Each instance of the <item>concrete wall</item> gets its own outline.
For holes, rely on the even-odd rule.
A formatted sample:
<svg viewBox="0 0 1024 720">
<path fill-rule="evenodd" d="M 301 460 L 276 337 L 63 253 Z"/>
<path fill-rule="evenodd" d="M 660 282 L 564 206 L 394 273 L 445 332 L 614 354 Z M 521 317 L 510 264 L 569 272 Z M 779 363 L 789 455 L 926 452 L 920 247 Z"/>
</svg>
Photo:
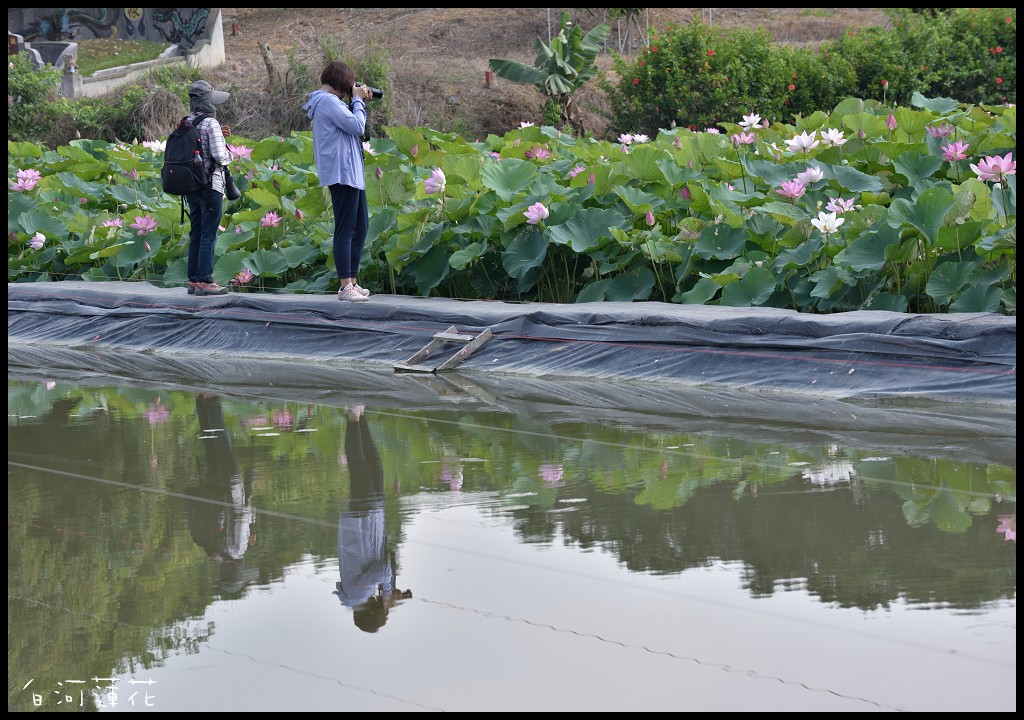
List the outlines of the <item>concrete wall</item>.
<svg viewBox="0 0 1024 720">
<path fill-rule="evenodd" d="M 180 9 L 118 9 L 116 22 L 103 26 L 110 34 L 104 35 L 94 32 L 91 25 L 60 25 L 66 29 L 59 32 L 51 30 L 51 19 L 76 17 L 71 10 L 62 9 L 58 16 L 51 8 L 9 9 L 9 29 L 14 20 L 36 28 L 35 34 L 38 39 L 34 41 L 25 36 L 26 51 L 35 51 L 44 61 L 52 57 L 69 70 L 64 76 L 61 87 L 61 94 L 66 97 L 100 97 L 124 85 L 139 81 L 144 75 L 159 65 L 185 62 L 190 68 L 212 67 L 223 63 L 225 59 L 222 12 L 218 8 Z M 72 57 L 77 63 L 77 43 L 66 41 L 49 41 L 41 39 L 46 31 L 51 35 L 71 35 L 83 39 L 94 37 L 123 37 L 120 28 L 126 24 L 131 25 L 132 39 L 145 39 L 172 43 L 159 59 L 100 71 L 84 78 L 72 70 L 67 58 Z M 145 25 L 148 17 L 167 18 L 173 10 L 178 19 L 188 16 L 188 25 L 176 34 L 158 24 Z M 96 16 L 102 13 L 110 13 L 110 9 L 86 9 Z M 184 41 L 175 43 L 169 39 L 176 36 Z M 192 27 L 196 32 L 185 33 Z M 138 37 L 145 33 L 152 37 Z"/>
<path fill-rule="evenodd" d="M 148 40 L 177 45 L 187 51 L 205 36 L 209 20 L 220 14 L 218 8 L 10 8 L 8 12 L 8 30 L 24 37 L 25 41 L 71 41 L 95 38 L 114 38 L 126 40 Z"/>
</svg>

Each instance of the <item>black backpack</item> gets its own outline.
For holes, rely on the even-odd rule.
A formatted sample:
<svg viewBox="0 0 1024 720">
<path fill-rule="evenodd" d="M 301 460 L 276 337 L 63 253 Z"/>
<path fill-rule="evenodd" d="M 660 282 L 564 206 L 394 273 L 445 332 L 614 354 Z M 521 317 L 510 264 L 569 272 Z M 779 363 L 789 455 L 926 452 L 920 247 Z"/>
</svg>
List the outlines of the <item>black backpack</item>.
<svg viewBox="0 0 1024 720">
<path fill-rule="evenodd" d="M 182 196 L 182 221 L 184 217 L 184 195 L 196 192 L 210 185 L 211 177 L 202 155 L 202 145 L 199 125 L 208 115 L 200 113 L 190 121 L 188 116 L 182 118 L 177 128 L 171 133 L 166 142 L 161 178 L 163 190 L 169 194 Z"/>
</svg>

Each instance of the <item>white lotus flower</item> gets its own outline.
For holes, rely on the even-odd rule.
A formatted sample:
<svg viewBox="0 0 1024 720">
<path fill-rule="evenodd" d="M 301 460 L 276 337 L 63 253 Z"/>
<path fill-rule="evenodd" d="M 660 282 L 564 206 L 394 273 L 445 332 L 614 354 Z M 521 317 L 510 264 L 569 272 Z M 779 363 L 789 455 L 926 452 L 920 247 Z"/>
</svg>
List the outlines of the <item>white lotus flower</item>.
<svg viewBox="0 0 1024 720">
<path fill-rule="evenodd" d="M 842 145 L 849 140 L 843 137 L 843 133 L 841 130 L 829 128 L 825 130 L 821 131 L 821 138 L 823 143 L 826 147 Z"/>
<path fill-rule="evenodd" d="M 753 114 L 749 115 L 744 115 L 742 121 L 738 123 L 743 129 L 750 130 L 762 127 L 760 124 L 761 120 L 761 116 L 758 114 Z"/>
<path fill-rule="evenodd" d="M 824 172 L 817 166 L 810 166 L 802 172 L 797 174 L 796 179 L 806 186 L 818 181 L 824 179 Z"/>
<path fill-rule="evenodd" d="M 811 224 L 824 234 L 829 235 L 836 233 L 841 225 L 845 222 L 844 218 L 837 217 L 837 213 L 831 213 L 819 212 L 817 219 L 812 219 Z"/>
<path fill-rule="evenodd" d="M 805 130 L 799 135 L 795 136 L 791 139 L 786 141 L 787 145 L 789 151 L 795 153 L 803 151 L 806 152 L 818 146 L 819 141 L 815 139 L 816 131 L 812 131 L 809 136 Z"/>
</svg>

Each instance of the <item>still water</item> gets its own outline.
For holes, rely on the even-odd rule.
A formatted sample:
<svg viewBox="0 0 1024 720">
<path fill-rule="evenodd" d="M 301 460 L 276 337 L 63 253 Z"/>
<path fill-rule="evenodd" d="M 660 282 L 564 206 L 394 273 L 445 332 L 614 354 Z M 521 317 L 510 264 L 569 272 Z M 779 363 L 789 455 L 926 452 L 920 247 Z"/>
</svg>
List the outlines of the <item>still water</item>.
<svg viewBox="0 0 1024 720">
<path fill-rule="evenodd" d="M 1015 452 L 978 452 L 982 439 L 954 444 L 866 435 L 851 443 L 849 434 L 824 428 L 784 436 L 723 421 L 647 422 L 642 414 L 549 416 L 489 409 L 299 399 L 154 385 L 9 378 L 8 711 L 1016 711 Z"/>
</svg>

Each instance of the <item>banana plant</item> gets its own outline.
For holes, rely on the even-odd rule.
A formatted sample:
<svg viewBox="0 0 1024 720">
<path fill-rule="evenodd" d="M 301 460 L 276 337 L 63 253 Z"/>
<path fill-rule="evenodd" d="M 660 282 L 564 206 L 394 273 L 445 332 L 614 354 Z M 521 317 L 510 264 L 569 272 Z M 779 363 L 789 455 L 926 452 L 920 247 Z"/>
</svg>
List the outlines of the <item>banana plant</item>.
<svg viewBox="0 0 1024 720">
<path fill-rule="evenodd" d="M 561 17 L 560 29 L 548 46 L 539 37 L 535 42 L 538 52 L 534 66 L 512 60 L 491 58 L 488 67 L 500 77 L 515 82 L 535 85 L 545 97 L 545 111 L 551 109 L 557 113 L 557 124 L 562 127 L 570 126 L 577 134 L 582 134 L 583 129 L 578 119 L 572 95 L 596 74 L 597 68 L 596 59 L 610 33 L 611 27 L 608 23 L 601 23 L 585 34 L 579 25 L 573 23 L 569 11 L 564 11 Z"/>
</svg>

